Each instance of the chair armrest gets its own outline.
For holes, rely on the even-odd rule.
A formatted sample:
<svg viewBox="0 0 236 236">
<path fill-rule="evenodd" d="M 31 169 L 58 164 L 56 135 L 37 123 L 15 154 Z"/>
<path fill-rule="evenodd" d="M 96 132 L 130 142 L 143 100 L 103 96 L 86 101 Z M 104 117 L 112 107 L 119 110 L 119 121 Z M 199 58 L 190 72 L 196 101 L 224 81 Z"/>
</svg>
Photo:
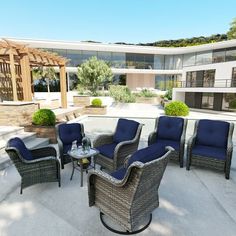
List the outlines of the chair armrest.
<svg viewBox="0 0 236 236">
<path fill-rule="evenodd" d="M 95 148 L 103 145 L 113 143 L 113 138 L 114 134 L 113 133 L 111 134 L 102 134 L 96 137 L 93 143 L 93 147 Z"/>
<path fill-rule="evenodd" d="M 25 163 L 30 164 L 42 162 L 47 161 L 52 161 L 52 160 L 56 162 L 58 162 L 59 165 L 59 159 L 58 161 L 57 157 L 53 156 L 47 156 L 49 157 L 36 158 L 38 159 L 31 160 L 27 160 L 23 159 L 22 161 Z"/>
<path fill-rule="evenodd" d="M 196 136 L 196 134 L 194 135 L 188 140 L 187 149 L 187 153 L 190 154 L 194 145 L 195 145 L 196 139 L 197 134 Z"/>
<path fill-rule="evenodd" d="M 148 146 L 152 145 L 151 144 L 155 143 L 156 140 L 157 132 L 153 131 L 155 132 L 150 133 L 148 137 Z"/>
<path fill-rule="evenodd" d="M 49 147 L 45 147 L 34 149 L 29 150 L 31 153 L 33 157 L 37 158 L 46 157 L 50 156 L 57 157 L 57 153 L 54 147 L 48 146 Z"/>
</svg>

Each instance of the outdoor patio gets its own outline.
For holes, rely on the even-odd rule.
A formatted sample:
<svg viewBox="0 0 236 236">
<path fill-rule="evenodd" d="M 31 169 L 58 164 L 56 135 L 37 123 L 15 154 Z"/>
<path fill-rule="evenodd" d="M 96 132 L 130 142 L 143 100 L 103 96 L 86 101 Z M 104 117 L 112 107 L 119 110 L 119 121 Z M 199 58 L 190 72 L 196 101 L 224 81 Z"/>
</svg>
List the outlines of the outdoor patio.
<svg viewBox="0 0 236 236">
<path fill-rule="evenodd" d="M 86 178 L 84 178 L 84 187 L 80 188 L 80 173 L 76 172 L 71 182 L 70 177 L 72 168 L 70 163 L 61 172 L 62 185 L 60 189 L 56 183 L 42 184 L 33 186 L 24 190 L 23 195 L 19 195 L 19 188 L 20 178 L 13 165 L 0 173 L 0 180 L 1 184 L 0 195 L 0 235 L 45 235 L 114 235 L 104 227 L 99 220 L 99 212 L 96 207 L 89 208 Z M 153 220 L 149 228 L 139 235 L 220 235 L 231 236 L 235 235 L 236 229 L 236 153 L 234 148 L 231 169 L 230 180 L 226 180 L 223 173 L 195 167 L 191 167 L 191 171 L 186 171 L 185 167 L 181 168 L 175 163 L 169 163 L 163 178 L 159 189 L 160 205 L 153 213 Z M 86 133 L 93 139 L 98 134 L 102 132 L 111 132 L 114 128 L 117 118 L 92 117 L 86 118 L 86 117 L 79 121 L 84 124 Z M 136 120 L 146 124 L 144 125 L 139 148 L 147 146 L 147 137 L 154 127 L 154 119 L 140 118 Z M 190 119 L 188 127 L 186 140 L 192 133 L 194 121 Z M 211 114 L 205 114 L 208 118 L 217 117 L 227 118 L 222 113 L 217 115 Z M 204 113 L 196 114 L 200 118 L 204 118 Z M 106 118 L 106 127 L 102 126 Z M 196 113 L 191 113 L 193 119 Z M 233 139 L 235 145 L 235 131 Z"/>
</svg>

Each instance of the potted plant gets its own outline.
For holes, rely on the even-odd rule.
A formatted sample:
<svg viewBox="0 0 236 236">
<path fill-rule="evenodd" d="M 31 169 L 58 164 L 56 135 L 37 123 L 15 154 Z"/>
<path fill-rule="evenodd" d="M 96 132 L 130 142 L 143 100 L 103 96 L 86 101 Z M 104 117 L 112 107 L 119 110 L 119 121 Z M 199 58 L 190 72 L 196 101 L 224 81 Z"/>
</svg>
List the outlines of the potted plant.
<svg viewBox="0 0 236 236">
<path fill-rule="evenodd" d="M 102 115 L 106 114 L 107 110 L 107 106 L 103 106 L 102 104 L 102 100 L 98 98 L 94 98 L 96 99 L 93 99 L 90 106 L 86 106 L 84 112 L 86 114 L 91 114 Z"/>
<path fill-rule="evenodd" d="M 57 143 L 55 126 L 56 122 L 56 117 L 53 111 L 49 109 L 39 109 L 33 114 L 32 121 L 32 125 L 25 126 L 24 129 L 27 132 L 35 132 L 37 136 L 37 137 L 44 138 L 49 138 L 49 142 L 52 143 Z"/>
</svg>

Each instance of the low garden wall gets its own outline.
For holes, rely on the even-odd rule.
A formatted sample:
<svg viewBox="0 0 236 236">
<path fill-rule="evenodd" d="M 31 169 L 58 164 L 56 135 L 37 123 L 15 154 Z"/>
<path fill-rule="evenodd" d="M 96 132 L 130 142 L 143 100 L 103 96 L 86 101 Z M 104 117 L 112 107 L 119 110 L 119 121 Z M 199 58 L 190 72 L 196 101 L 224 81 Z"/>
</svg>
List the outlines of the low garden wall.
<svg viewBox="0 0 236 236">
<path fill-rule="evenodd" d="M 23 126 L 29 124 L 31 124 L 32 120 L 32 116 L 35 111 L 39 109 L 39 105 L 37 103 L 31 102 L 12 102 L 8 101 L 10 102 L 4 102 L 0 103 L 0 125 L 15 126 Z"/>
</svg>

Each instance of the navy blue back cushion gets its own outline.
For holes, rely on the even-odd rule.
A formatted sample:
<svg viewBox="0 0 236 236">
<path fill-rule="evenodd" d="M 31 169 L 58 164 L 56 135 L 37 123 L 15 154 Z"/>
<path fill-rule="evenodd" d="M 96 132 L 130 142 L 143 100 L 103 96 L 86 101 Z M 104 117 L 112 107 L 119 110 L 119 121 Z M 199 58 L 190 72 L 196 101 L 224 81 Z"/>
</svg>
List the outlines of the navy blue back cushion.
<svg viewBox="0 0 236 236">
<path fill-rule="evenodd" d="M 204 120 L 199 120 L 199 122 L 197 130 L 196 144 L 199 145 L 212 146 L 214 147 L 225 148 L 227 147 L 227 143 L 229 128 L 229 123 L 224 121 L 213 120 L 209 120 L 203 119 Z"/>
<path fill-rule="evenodd" d="M 161 116 L 159 119 L 158 123 L 157 136 L 157 140 L 160 139 L 171 140 L 175 141 L 179 141 L 181 137 L 183 130 L 184 119 L 179 117 L 175 117 Z"/>
<path fill-rule="evenodd" d="M 77 140 L 77 143 L 81 143 L 83 136 L 82 138 L 81 129 L 81 125 L 78 123 L 75 123 L 71 124 L 63 124 L 59 125 L 59 136 L 63 143 L 67 145 L 72 144 L 73 141 Z"/>
<path fill-rule="evenodd" d="M 30 151 L 27 148 L 24 143 L 20 138 L 17 137 L 15 138 L 10 139 L 8 143 L 8 147 L 12 147 L 17 149 L 21 155 L 25 160 L 33 160 L 33 158 Z"/>
<path fill-rule="evenodd" d="M 153 144 L 145 148 L 139 150 L 134 153 L 130 158 L 128 162 L 128 166 L 132 164 L 133 162 L 138 161 L 142 162 L 143 163 L 149 162 L 162 156 L 167 152 L 165 149 L 165 145 L 160 144 L 156 143 Z"/>
<path fill-rule="evenodd" d="M 121 119 L 118 120 L 116 131 L 114 135 L 113 140 L 115 143 L 119 143 L 123 141 L 131 140 L 135 137 L 139 124 L 138 122 L 131 120 L 121 118 Z"/>
<path fill-rule="evenodd" d="M 133 162 L 138 161 L 144 163 L 146 163 L 161 157 L 167 152 L 164 145 L 161 145 L 156 143 L 144 148 L 139 150 L 134 153 L 130 158 L 128 162 L 128 166 L 127 167 L 131 165 Z M 124 167 L 111 173 L 112 174 L 110 175 L 119 180 L 122 180 L 126 174 L 127 168 Z"/>
</svg>

